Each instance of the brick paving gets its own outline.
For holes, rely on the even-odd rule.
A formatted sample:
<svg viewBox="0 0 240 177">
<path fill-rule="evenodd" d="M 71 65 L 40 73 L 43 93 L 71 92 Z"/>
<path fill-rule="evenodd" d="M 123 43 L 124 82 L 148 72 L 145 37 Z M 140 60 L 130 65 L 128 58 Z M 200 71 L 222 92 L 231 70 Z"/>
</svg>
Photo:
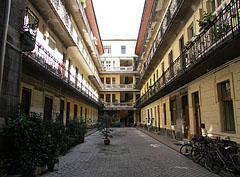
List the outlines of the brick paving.
<svg viewBox="0 0 240 177">
<path fill-rule="evenodd" d="M 58 166 L 56 165 L 54 171 L 43 175 L 43 177 L 151 177 L 170 176 L 175 177 L 179 176 L 184 177 L 212 177 L 217 176 L 199 165 L 194 163 L 189 159 L 183 156 L 179 153 L 140 131 L 134 128 L 114 128 L 113 137 L 109 146 L 103 145 L 103 140 L 98 131 L 86 137 L 85 143 L 79 145 L 70 150 L 70 152 L 64 156 L 60 157 L 60 162 Z"/>
</svg>

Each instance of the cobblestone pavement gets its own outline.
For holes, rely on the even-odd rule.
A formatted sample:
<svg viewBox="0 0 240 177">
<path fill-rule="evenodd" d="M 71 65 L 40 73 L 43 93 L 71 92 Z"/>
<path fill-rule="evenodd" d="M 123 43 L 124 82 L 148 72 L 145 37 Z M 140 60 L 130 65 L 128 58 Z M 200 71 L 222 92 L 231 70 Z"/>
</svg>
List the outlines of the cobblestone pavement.
<svg viewBox="0 0 240 177">
<path fill-rule="evenodd" d="M 99 132 L 96 132 L 86 138 L 84 143 L 77 146 L 70 150 L 70 152 L 64 156 L 60 158 L 60 162 L 58 166 L 56 164 L 54 172 L 46 173 L 43 177 L 154 177 L 167 176 L 175 177 L 179 176 L 184 177 L 188 176 L 191 177 L 212 177 L 216 176 L 204 168 L 199 165 L 194 163 L 189 159 L 183 156 L 179 153 L 152 138 L 138 130 L 134 128 L 115 128 L 113 132 L 113 137 L 109 146 L 103 145 L 103 140 Z"/>
</svg>

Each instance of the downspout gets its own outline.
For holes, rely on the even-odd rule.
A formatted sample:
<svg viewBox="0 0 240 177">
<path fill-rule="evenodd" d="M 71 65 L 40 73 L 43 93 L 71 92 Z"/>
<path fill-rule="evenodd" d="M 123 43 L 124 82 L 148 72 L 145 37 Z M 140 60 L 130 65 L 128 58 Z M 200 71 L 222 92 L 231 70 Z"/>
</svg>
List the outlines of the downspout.
<svg viewBox="0 0 240 177">
<path fill-rule="evenodd" d="M 2 83 L 3 77 L 4 63 L 5 59 L 6 45 L 8 29 L 9 22 L 10 10 L 11 4 L 11 0 L 6 0 L 6 5 L 3 24 L 3 32 L 1 45 L 1 49 L 0 64 L 0 97 L 2 93 Z"/>
</svg>

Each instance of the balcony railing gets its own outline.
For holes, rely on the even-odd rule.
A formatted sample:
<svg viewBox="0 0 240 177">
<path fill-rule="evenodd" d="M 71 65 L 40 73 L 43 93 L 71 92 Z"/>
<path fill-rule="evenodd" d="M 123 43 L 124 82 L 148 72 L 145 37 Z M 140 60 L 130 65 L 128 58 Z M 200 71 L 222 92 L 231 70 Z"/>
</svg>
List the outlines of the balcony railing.
<svg viewBox="0 0 240 177">
<path fill-rule="evenodd" d="M 56 77 L 57 77 L 76 90 L 95 102 L 99 103 L 101 102 L 98 97 L 96 91 L 95 93 L 91 91 L 92 89 L 85 86 L 83 80 L 80 76 L 79 74 L 72 74 L 69 69 L 66 68 L 64 63 L 60 63 L 54 56 L 50 54 L 50 52 L 45 49 L 42 45 L 37 42 L 36 43 L 35 49 L 31 52 L 25 52 L 25 55 L 32 59 L 35 62 L 41 67 L 42 67 L 46 69 L 50 72 Z"/>
<path fill-rule="evenodd" d="M 61 1 L 62 0 L 52 0 L 50 1 L 55 9 L 59 16 L 69 33 L 79 50 L 81 52 L 84 59 L 85 60 L 92 71 L 96 79 L 101 86 L 102 87 L 103 87 L 102 83 L 95 67 L 95 66 L 90 59 L 90 58 L 87 53 L 83 46 L 82 42 L 79 39 L 79 38 L 78 34 L 71 21 L 70 17 Z M 80 2 L 80 4 L 81 9 L 82 7 Z M 85 16 L 86 18 L 86 15 Z M 98 57 L 99 59 L 99 56 Z"/>
<path fill-rule="evenodd" d="M 204 59 L 206 53 L 211 52 L 217 49 L 221 45 L 233 39 L 237 35 L 239 35 L 240 25 L 239 21 L 240 5 L 240 0 L 232 0 L 214 20 L 209 24 L 205 28 L 196 38 L 187 45 L 182 53 L 169 67 L 155 83 L 150 87 L 146 93 L 137 100 L 136 104 L 138 106 L 142 104 L 148 100 L 165 87 L 175 80 L 175 79 L 180 77 L 181 75 L 195 66 Z"/>
<path fill-rule="evenodd" d="M 156 38 L 153 44 L 146 61 L 145 62 L 141 72 L 140 73 L 140 82 L 144 75 L 144 74 L 156 51 L 162 41 L 165 34 L 171 23 L 173 19 L 176 15 L 180 6 L 183 1 L 184 0 L 172 0 L 171 3 L 168 8 L 162 22 L 160 27 Z M 150 20 L 148 24 L 148 29 L 151 25 L 151 20 L 153 17 L 153 15 L 154 11 L 151 12 Z M 143 49 L 142 47 L 139 57 L 139 58 L 143 57 L 142 55 Z M 145 36 L 144 42 L 145 44 L 146 38 L 147 33 Z M 155 1 L 154 5 L 156 3 Z M 144 44 L 143 45 L 144 47 Z"/>
<path fill-rule="evenodd" d="M 104 87 L 106 89 L 133 89 L 134 88 L 134 84 L 118 84 L 114 85 L 110 84 L 105 84 Z"/>
<path fill-rule="evenodd" d="M 93 34 L 90 27 L 86 14 L 84 8 L 82 7 L 81 0 L 77 0 L 78 5 L 80 10 L 86 26 L 89 34 L 90 34 L 92 44 L 96 53 L 98 60 L 99 58 L 99 54 L 97 49 L 95 45 L 95 43 L 93 39 Z"/>
<path fill-rule="evenodd" d="M 125 103 L 104 103 L 104 107 L 110 108 L 109 107 L 113 108 L 116 107 L 114 108 L 119 107 L 123 107 L 121 108 L 128 107 L 132 107 L 130 108 L 134 107 L 134 103 L 132 102 L 127 103 L 129 102 L 127 102 L 123 102 Z"/>
<path fill-rule="evenodd" d="M 125 67 L 121 66 L 119 67 L 115 67 L 105 68 L 106 71 L 133 71 L 133 67 L 132 66 L 128 67 Z"/>
</svg>

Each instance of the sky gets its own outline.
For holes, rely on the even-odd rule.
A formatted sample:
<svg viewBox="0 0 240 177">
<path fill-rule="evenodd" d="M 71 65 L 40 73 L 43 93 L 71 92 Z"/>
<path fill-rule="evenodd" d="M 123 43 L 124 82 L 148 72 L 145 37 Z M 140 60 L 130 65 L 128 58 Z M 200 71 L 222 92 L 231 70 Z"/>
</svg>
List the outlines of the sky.
<svg viewBox="0 0 240 177">
<path fill-rule="evenodd" d="M 92 0 L 98 25 L 102 41 L 104 39 L 137 39 L 144 5 L 145 0 Z"/>
</svg>

